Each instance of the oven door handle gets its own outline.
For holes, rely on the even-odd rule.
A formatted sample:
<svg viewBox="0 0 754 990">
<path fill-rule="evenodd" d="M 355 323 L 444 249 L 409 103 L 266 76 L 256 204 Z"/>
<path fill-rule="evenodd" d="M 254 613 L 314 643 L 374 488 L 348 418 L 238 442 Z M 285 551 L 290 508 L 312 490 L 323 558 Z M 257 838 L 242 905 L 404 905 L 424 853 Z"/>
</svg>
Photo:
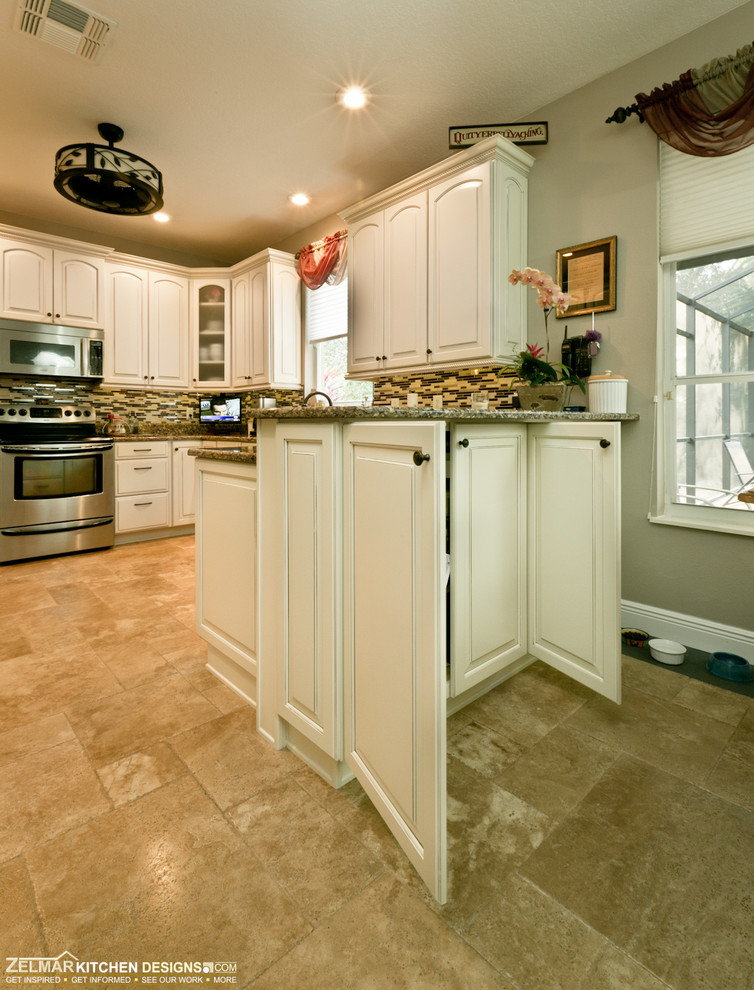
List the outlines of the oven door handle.
<svg viewBox="0 0 754 990">
<path fill-rule="evenodd" d="M 63 456 L 68 457 L 88 456 L 113 449 L 113 444 L 99 444 L 95 447 L 58 448 L 47 446 L 43 447 L 39 446 L 28 447 L 13 445 L 2 445 L 0 449 L 3 453 L 18 454 L 30 454 L 39 459 L 59 459 Z"/>
<path fill-rule="evenodd" d="M 98 527 L 111 524 L 114 520 L 114 516 L 105 516 L 85 520 L 50 523 L 4 528 L 0 530 L 0 534 L 10 536 L 19 536 L 37 534 L 65 532 Z"/>
</svg>

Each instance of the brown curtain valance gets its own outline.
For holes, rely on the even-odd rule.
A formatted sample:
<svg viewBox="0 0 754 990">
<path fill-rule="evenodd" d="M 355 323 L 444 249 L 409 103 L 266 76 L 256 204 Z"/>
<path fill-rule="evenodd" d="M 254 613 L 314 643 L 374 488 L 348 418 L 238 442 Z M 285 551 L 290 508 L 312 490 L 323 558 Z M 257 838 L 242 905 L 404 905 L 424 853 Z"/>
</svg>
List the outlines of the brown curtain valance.
<svg viewBox="0 0 754 990">
<path fill-rule="evenodd" d="M 664 142 L 686 154 L 702 157 L 716 157 L 730 154 L 754 144 L 754 45 L 747 45 L 732 56 L 716 59 L 699 68 L 686 71 L 675 81 L 654 89 L 648 94 L 637 94 L 635 106 L 617 111 L 610 120 L 621 122 L 631 113 L 638 113 Z"/>
</svg>

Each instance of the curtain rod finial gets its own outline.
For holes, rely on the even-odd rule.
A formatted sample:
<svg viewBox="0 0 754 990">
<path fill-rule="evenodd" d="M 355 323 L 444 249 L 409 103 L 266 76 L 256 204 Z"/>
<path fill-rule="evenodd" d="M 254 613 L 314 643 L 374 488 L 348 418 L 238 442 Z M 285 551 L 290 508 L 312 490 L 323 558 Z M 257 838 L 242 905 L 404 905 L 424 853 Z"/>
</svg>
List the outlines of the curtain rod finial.
<svg viewBox="0 0 754 990">
<path fill-rule="evenodd" d="M 605 123 L 615 122 L 620 124 L 624 122 L 630 115 L 635 114 L 638 116 L 640 122 L 644 122 L 644 118 L 639 109 L 636 103 L 628 107 L 618 107 L 611 116 L 606 119 Z"/>
</svg>

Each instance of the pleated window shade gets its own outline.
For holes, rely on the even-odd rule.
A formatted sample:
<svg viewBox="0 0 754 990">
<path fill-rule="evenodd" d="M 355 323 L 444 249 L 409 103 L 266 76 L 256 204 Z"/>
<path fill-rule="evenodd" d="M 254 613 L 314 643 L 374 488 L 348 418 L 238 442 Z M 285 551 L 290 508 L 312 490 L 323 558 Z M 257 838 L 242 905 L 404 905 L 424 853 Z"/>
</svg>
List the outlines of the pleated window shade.
<svg viewBox="0 0 754 990">
<path fill-rule="evenodd" d="M 316 290 L 306 289 L 306 339 L 309 344 L 316 343 L 346 335 L 348 327 L 348 279 L 344 277 L 338 285 L 331 285 L 326 283 Z"/>
<path fill-rule="evenodd" d="M 754 242 L 754 145 L 726 156 L 705 158 L 683 154 L 660 140 L 660 261 L 665 262 L 710 253 Z"/>
</svg>

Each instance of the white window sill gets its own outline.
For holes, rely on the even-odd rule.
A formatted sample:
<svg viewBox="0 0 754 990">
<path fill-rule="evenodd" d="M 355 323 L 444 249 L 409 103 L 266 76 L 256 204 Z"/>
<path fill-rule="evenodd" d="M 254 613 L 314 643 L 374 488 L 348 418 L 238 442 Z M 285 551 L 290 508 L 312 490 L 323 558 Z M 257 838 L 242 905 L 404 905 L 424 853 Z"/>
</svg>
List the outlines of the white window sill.
<svg viewBox="0 0 754 990">
<path fill-rule="evenodd" d="M 745 536 L 754 536 L 754 511 L 750 510 L 727 509 L 675 504 L 666 507 L 665 512 L 659 515 L 648 514 L 650 523 Z"/>
</svg>

